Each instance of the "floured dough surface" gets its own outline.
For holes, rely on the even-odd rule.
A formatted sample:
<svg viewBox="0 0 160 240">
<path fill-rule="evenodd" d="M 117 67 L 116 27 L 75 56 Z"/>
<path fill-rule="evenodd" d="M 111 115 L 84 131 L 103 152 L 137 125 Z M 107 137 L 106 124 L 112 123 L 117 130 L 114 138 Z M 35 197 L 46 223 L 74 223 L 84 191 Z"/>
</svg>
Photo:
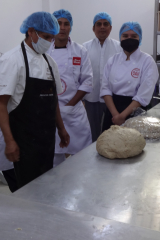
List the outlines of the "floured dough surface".
<svg viewBox="0 0 160 240">
<path fill-rule="evenodd" d="M 103 132 L 100 136 L 97 141 L 96 148 L 99 154 L 105 157 L 110 159 L 121 158 L 127 158 L 135 156 L 141 153 L 143 150 L 146 144 L 144 137 L 137 130 L 119 126 L 113 125 L 111 128 Z"/>
<path fill-rule="evenodd" d="M 160 119 L 154 117 L 140 116 L 136 116 L 138 117 L 131 118 L 126 121 L 123 126 L 126 127 L 135 129 L 139 131 L 144 137 L 144 138 L 149 139 L 159 139 L 160 137 Z"/>
</svg>

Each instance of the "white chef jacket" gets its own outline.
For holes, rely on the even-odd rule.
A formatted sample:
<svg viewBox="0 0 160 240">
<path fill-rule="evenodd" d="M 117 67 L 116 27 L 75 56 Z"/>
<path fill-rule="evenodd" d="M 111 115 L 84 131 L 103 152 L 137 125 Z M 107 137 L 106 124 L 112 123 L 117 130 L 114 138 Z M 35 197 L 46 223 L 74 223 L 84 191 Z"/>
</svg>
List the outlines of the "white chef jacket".
<svg viewBox="0 0 160 240">
<path fill-rule="evenodd" d="M 109 58 L 118 53 L 122 51 L 122 49 L 119 42 L 115 40 L 108 37 L 104 42 L 102 47 L 98 38 L 94 38 L 94 39 L 87 42 L 83 43 L 83 45 L 87 50 L 88 51 L 92 66 L 93 72 L 93 89 L 92 93 L 88 94 L 84 97 L 84 99 L 90 102 L 103 102 L 105 101 L 101 98 L 100 97 L 100 87 L 103 75 L 104 66 L 105 66 Z"/>
<path fill-rule="evenodd" d="M 72 68 L 72 74 L 78 90 L 84 91 L 88 93 L 92 92 L 93 88 L 93 72 L 91 67 L 91 63 L 89 58 L 88 53 L 85 48 L 81 45 L 73 41 L 69 38 L 68 42 L 66 46 L 68 50 L 68 62 L 65 63 L 69 65 L 67 66 Z M 54 40 L 51 45 L 51 46 L 47 52 L 50 56 L 54 58 L 55 44 Z"/>
<path fill-rule="evenodd" d="M 144 107 L 148 105 L 152 97 L 156 82 L 157 82 L 159 75 L 156 63 L 150 55 L 146 53 L 140 51 L 139 47 L 130 57 L 130 60 L 126 61 L 127 55 L 123 52 L 117 54 L 109 59 L 104 69 L 104 71 L 100 95 L 102 97 L 106 95 L 112 95 L 112 93 L 123 96 L 128 96 L 133 97 L 132 99 L 140 103 Z"/>
<path fill-rule="evenodd" d="M 62 83 L 63 91 L 58 97 L 61 115 L 66 129 L 70 136 L 70 143 L 67 148 L 60 148 L 59 143 L 59 138 L 57 130 L 56 132 L 56 136 L 55 153 L 60 154 L 67 153 L 71 154 L 75 154 L 86 147 L 92 143 L 92 139 L 91 134 L 90 125 L 88 120 L 86 111 L 81 100 L 74 106 L 66 106 L 67 103 L 74 97 L 78 90 L 81 90 L 87 92 L 92 92 L 92 77 L 93 79 L 92 69 L 88 54 L 86 49 L 82 46 L 74 42 L 70 38 L 65 48 L 59 49 L 55 49 L 55 45 L 53 41 L 48 53 L 57 63 Z"/>
<path fill-rule="evenodd" d="M 22 98 L 25 89 L 26 79 L 26 71 L 23 54 L 22 52 L 21 45 L 18 46 L 5 54 L 0 58 L 0 95 L 11 95 L 11 97 L 8 103 L 8 112 L 10 112 L 16 108 L 20 102 Z M 26 50 L 29 66 L 29 71 L 30 77 L 49 80 L 52 80 L 52 77 L 50 71 L 48 67 L 48 64 L 41 54 L 38 54 L 33 50 L 24 42 Z M 48 60 L 53 70 L 53 73 L 55 78 L 57 91 L 58 94 L 62 92 L 62 87 L 59 74 L 57 65 L 53 59 L 48 55 L 47 56 Z"/>
<path fill-rule="evenodd" d="M 8 103 L 8 112 L 10 112 L 16 108 L 20 102 L 22 98 L 25 89 L 26 79 L 26 71 L 24 59 L 21 47 L 21 45 L 4 54 L 0 59 L 0 95 L 12 95 Z M 24 42 L 27 54 L 28 61 L 29 65 L 29 73 L 30 77 L 49 80 L 52 80 L 52 78 L 46 61 L 41 54 L 38 54 L 34 51 Z M 8 170 L 13 168 L 13 163 L 9 161 L 6 157 L 4 153 L 5 149 L 5 144 L 4 140 L 3 135 L 0 128 L 0 171 Z M 58 70 L 58 68 L 54 60 L 48 55 L 47 56 L 48 60 L 52 68 L 56 83 L 57 92 L 59 95 L 62 91 L 62 87 Z"/>
</svg>

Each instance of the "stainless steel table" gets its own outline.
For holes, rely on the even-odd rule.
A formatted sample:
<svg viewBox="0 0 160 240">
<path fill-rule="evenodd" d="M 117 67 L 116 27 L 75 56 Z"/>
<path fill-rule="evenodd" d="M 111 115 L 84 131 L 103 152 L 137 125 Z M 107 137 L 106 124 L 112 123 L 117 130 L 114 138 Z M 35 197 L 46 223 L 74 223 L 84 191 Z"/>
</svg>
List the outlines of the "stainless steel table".
<svg viewBox="0 0 160 240">
<path fill-rule="evenodd" d="M 136 240 L 134 239 L 143 240 L 160 240 L 160 232 L 152 231 L 148 229 L 145 229 L 118 222 L 111 220 L 103 219 L 98 217 L 92 216 L 82 213 L 78 213 L 61 209 L 43 204 L 27 201 L 20 199 L 14 199 L 11 197 L 0 195 L 0 239 L 7 240 L 75 240 L 129 240 Z"/>
<path fill-rule="evenodd" d="M 88 224 L 84 219 L 93 215 L 97 222 L 96 229 L 100 221 L 109 221 L 103 219 L 111 219 L 115 224 L 126 223 L 121 225 L 118 229 L 113 232 L 117 235 L 109 234 L 107 239 L 132 239 L 130 233 L 129 238 L 124 237 L 118 238 L 118 232 L 121 232 L 121 227 L 123 233 L 133 232 L 130 230 L 134 228 L 133 235 L 133 239 L 142 239 L 135 235 L 144 229 L 145 234 L 148 230 L 141 228 L 143 227 L 152 230 L 160 231 L 160 141 L 147 143 L 143 153 L 136 157 L 124 160 L 111 160 L 101 157 L 96 151 L 96 144 L 94 143 L 87 148 L 67 160 L 55 169 L 51 170 L 16 192 L 11 196 L 14 203 L 18 201 L 19 205 L 14 205 L 10 208 L 20 207 L 19 211 L 24 217 L 23 210 L 25 204 L 30 214 L 30 203 L 32 207 L 34 221 L 38 221 L 34 213 L 36 206 L 46 206 L 39 213 L 47 219 L 55 221 L 51 216 L 55 210 L 64 213 L 71 214 L 73 218 L 73 222 L 76 221 L 77 216 L 83 216 L 80 222 L 80 228 L 83 221 Z M 148 112 L 148 116 L 155 116 L 160 118 L 160 104 Z M 159 232 L 152 231 L 151 236 L 147 233 L 143 239 L 154 239 L 154 234 L 160 237 Z M 91 228 L 88 232 L 89 236 L 88 239 L 94 239 L 95 230 Z M 80 237 L 80 231 L 75 239 L 84 239 L 86 238 Z M 64 227 L 68 226 L 66 218 L 64 221 Z M 50 209 L 45 215 L 45 208 Z M 86 225 L 82 224 L 85 229 L 86 232 Z M 102 239 L 102 235 L 96 239 Z M 63 240 L 63 238 L 54 238 Z M 53 227 L 54 233 L 56 228 Z M 23 206 L 20 205 L 22 201 Z M 124 232 L 122 225 L 125 229 Z M 134 226 L 137 226 L 138 230 Z"/>
</svg>

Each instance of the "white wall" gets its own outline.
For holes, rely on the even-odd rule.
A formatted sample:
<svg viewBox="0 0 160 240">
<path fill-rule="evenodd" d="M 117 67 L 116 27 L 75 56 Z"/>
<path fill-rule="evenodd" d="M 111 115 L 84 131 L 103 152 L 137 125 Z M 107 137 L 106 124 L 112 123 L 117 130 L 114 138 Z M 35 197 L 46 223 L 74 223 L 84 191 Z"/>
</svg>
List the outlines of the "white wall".
<svg viewBox="0 0 160 240">
<path fill-rule="evenodd" d="M 0 10 L 0 17 L 1 21 L 0 28 L 1 35 L 0 42 L 0 52 L 5 52 L 11 49 L 19 44 L 23 39 L 24 35 L 20 33 L 19 29 L 21 24 L 26 17 L 32 13 L 38 11 L 48 11 L 52 13 L 56 10 L 58 10 L 61 8 L 68 9 L 72 13 L 73 17 L 74 24 L 71 36 L 73 40 L 82 43 L 94 37 L 92 30 L 92 24 L 93 18 L 95 14 L 101 11 L 106 11 L 112 16 L 113 22 L 113 29 L 111 33 L 112 38 L 118 39 L 118 33 L 120 28 L 122 24 L 126 21 L 132 20 L 137 21 L 142 25 L 143 33 L 143 43 L 141 49 L 146 52 L 152 55 L 153 45 L 153 36 L 154 14 L 154 0 L 13 0 L 0 0 L 1 7 Z"/>
<path fill-rule="evenodd" d="M 50 10 L 50 0 L 42 0 L 42 11 L 44 11 L 49 12 Z"/>
<path fill-rule="evenodd" d="M 61 7 L 61 5 L 60 0 L 42 0 L 42 11 L 44 11 L 52 13 L 55 11 L 60 9 Z"/>
<path fill-rule="evenodd" d="M 137 21 L 141 24 L 143 31 L 143 42 L 141 47 L 142 51 L 144 51 L 150 54 L 153 54 L 153 41 L 154 19 L 154 4 L 155 0 L 61 0 L 61 7 L 68 10 L 72 13 L 73 17 L 74 24 L 73 29 L 71 35 L 72 39 L 77 42 L 82 43 L 93 38 L 94 36 L 92 29 L 93 24 L 92 23 L 94 15 L 101 11 L 106 11 L 112 16 L 113 24 L 113 29 L 110 36 L 115 39 L 119 40 L 118 34 L 121 26 L 124 22 L 129 21 Z"/>
<path fill-rule="evenodd" d="M 41 11 L 47 11 L 53 13 L 53 11 L 60 9 L 61 5 L 60 4 L 60 0 L 0 0 L 0 23 L 1 21 L 0 27 L 0 31 L 1 35 L 0 40 L 0 52 L 4 53 L 9 50 L 21 43 L 21 42 L 24 38 L 24 34 L 21 34 L 19 30 L 20 26 L 25 18 L 34 12 Z"/>
<path fill-rule="evenodd" d="M 1 35 L 0 40 L 0 52 L 4 53 L 5 52 L 11 49 L 21 43 L 21 42 L 24 38 L 24 35 L 20 33 L 19 28 L 25 18 L 32 13 L 36 11 L 42 11 L 42 0 L 13 0 L 0 0 L 0 23 L 1 21 L 0 27 L 0 31 Z"/>
<path fill-rule="evenodd" d="M 60 0 L 50 0 L 50 13 L 54 13 L 53 12 L 60 9 L 61 8 L 61 4 Z"/>
</svg>

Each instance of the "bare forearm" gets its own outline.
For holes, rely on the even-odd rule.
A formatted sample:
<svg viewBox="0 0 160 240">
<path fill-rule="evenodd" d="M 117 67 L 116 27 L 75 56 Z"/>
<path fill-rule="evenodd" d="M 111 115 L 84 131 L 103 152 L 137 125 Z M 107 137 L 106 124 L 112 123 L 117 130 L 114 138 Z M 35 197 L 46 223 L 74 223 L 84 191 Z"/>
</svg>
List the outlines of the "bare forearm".
<svg viewBox="0 0 160 240">
<path fill-rule="evenodd" d="M 132 102 L 121 114 L 125 119 L 139 107 L 141 106 L 139 102 L 135 101 L 132 101 Z"/>
<path fill-rule="evenodd" d="M 58 131 L 59 136 L 61 140 L 59 144 L 60 147 L 63 148 L 68 146 L 70 142 L 70 137 L 64 126 L 62 118 L 60 113 L 59 104 L 57 104 L 56 117 L 56 124 Z"/>
<path fill-rule="evenodd" d="M 64 124 L 61 116 L 59 107 L 59 103 L 57 104 L 56 115 L 56 126 L 58 129 L 59 130 L 63 129 L 64 128 Z"/>
<path fill-rule="evenodd" d="M 105 97 L 104 95 L 104 100 L 106 104 L 106 105 L 108 108 L 113 117 L 116 115 L 120 114 L 119 113 L 116 108 L 114 103 L 113 100 L 112 96 L 108 95 L 106 95 Z"/>
<path fill-rule="evenodd" d="M 3 133 L 5 141 L 6 142 L 14 140 L 10 129 L 9 122 L 9 118 L 8 113 L 4 108 L 0 106 L 0 127 Z"/>
<path fill-rule="evenodd" d="M 2 101 L 4 100 L 1 95 L 0 100 L 0 127 L 2 131 L 4 138 L 5 142 L 13 141 L 14 139 L 13 140 L 13 135 L 12 135 L 9 123 L 9 117 L 7 109 L 7 105 L 6 102 Z"/>
<path fill-rule="evenodd" d="M 78 90 L 76 94 L 67 104 L 67 106 L 74 106 L 80 101 L 81 101 L 86 94 L 86 92 L 79 90 Z"/>
</svg>

